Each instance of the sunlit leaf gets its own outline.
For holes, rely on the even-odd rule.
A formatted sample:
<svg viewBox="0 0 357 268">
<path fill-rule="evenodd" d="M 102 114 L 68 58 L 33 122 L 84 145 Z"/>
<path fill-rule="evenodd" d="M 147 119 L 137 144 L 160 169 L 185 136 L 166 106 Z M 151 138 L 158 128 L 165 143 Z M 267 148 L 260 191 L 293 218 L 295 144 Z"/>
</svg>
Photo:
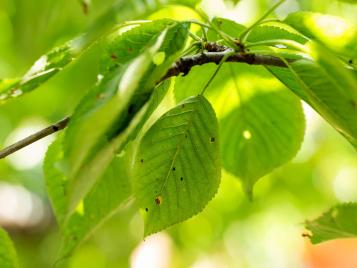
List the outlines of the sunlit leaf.
<svg viewBox="0 0 357 268">
<path fill-rule="evenodd" d="M 73 120 L 70 124 L 66 138 L 65 156 L 67 149 L 70 182 L 69 191 L 71 195 L 69 206 L 72 211 L 80 199 L 88 192 L 92 185 L 109 163 L 116 151 L 124 147 L 129 134 L 127 128 L 132 119 L 149 98 L 155 85 L 166 72 L 176 58 L 178 53 L 183 47 L 185 43 L 189 24 L 185 23 L 174 23 L 159 34 L 152 42 L 149 47 L 138 56 L 124 66 L 116 67 L 121 69 L 106 73 L 102 81 L 106 84 L 101 88 L 106 92 L 112 92 L 102 99 L 93 100 L 93 94 L 90 93 L 89 98 L 84 100 L 84 104 L 79 106 L 80 120 Z M 158 66 L 152 62 L 152 55 L 159 51 L 165 52 L 168 56 L 162 64 Z M 115 137 L 124 131 L 126 133 L 121 136 Z M 96 102 L 103 103 L 98 107 Z M 132 128 L 137 127 L 132 124 Z M 111 142 L 115 138 L 115 142 Z M 98 159 L 97 163 L 94 159 Z"/>
<path fill-rule="evenodd" d="M 246 27 L 231 20 L 223 18 L 214 18 L 211 23 L 213 24 L 215 28 L 224 33 L 234 38 L 238 38 L 241 32 L 243 32 L 246 28 Z M 209 29 L 207 33 L 208 40 L 211 41 L 215 41 L 222 40 L 222 36 L 214 30 L 210 29 Z"/>
<path fill-rule="evenodd" d="M 315 56 L 318 63 L 303 59 L 292 62 L 289 64 L 294 74 L 287 69 L 275 67 L 269 67 L 269 70 L 275 75 L 293 91 L 308 103 L 337 130 L 343 135 L 355 146 L 357 145 L 357 110 L 356 106 L 357 100 L 357 83 L 354 75 L 337 60 L 333 60 L 333 56 L 326 56 L 320 53 Z M 319 53 L 317 50 L 315 53 Z"/>
<path fill-rule="evenodd" d="M 63 147 L 62 141 L 63 137 L 61 134 L 49 148 L 46 156 L 44 169 L 46 182 L 46 186 L 55 214 L 63 235 L 60 257 L 68 256 L 75 247 L 80 243 L 100 224 L 108 218 L 127 200 L 131 193 L 131 187 L 129 181 L 128 169 L 129 159 L 126 154 L 119 156 L 115 156 L 103 174 L 90 192 L 84 199 L 81 204 L 75 212 L 69 219 L 66 219 L 66 213 L 68 197 L 64 190 L 68 181 L 61 168 L 61 162 L 63 159 Z"/>
<path fill-rule="evenodd" d="M 16 254 L 15 249 L 13 243 L 6 232 L 0 227 L 0 267 L 5 268 L 14 268 L 18 267 L 18 263 Z"/>
<path fill-rule="evenodd" d="M 253 28 L 249 33 L 247 37 L 247 42 L 250 43 L 259 42 L 268 40 L 279 39 L 293 40 L 297 42 L 303 44 L 309 40 L 294 30 L 290 27 L 281 23 L 278 24 L 271 24 L 258 26 Z M 247 27 L 228 19 L 222 18 L 214 18 L 211 23 L 219 30 L 235 39 L 238 39 L 240 35 Z M 209 29 L 207 34 L 210 41 L 217 41 L 223 38 L 215 30 Z"/>
<path fill-rule="evenodd" d="M 291 29 L 289 29 L 283 28 L 284 24 L 277 25 L 265 25 L 254 27 L 249 34 L 247 38 L 248 43 L 249 42 L 259 42 L 269 40 L 279 39 L 292 40 L 302 44 L 305 44 L 308 40 L 308 39 L 295 31 Z"/>
<path fill-rule="evenodd" d="M 345 204 L 340 204 L 332 208 L 326 212 L 316 219 L 310 221 L 306 221 L 305 225 L 308 230 L 311 231 L 310 240 L 311 238 L 312 243 L 318 243 L 333 239 L 344 238 L 353 238 L 357 237 L 357 203 L 347 203 Z"/>
<path fill-rule="evenodd" d="M 187 219 L 200 212 L 213 197 L 217 191 L 220 181 L 220 171 L 218 125 L 214 111 L 207 100 L 203 96 L 198 96 L 187 99 L 163 115 L 148 131 L 142 139 L 135 160 L 133 175 L 133 191 L 140 206 L 143 210 L 145 221 L 145 235 L 151 234 Z"/>
<path fill-rule="evenodd" d="M 308 37 L 319 41 L 330 48 L 343 54 L 355 58 L 357 57 L 357 26 L 350 23 L 342 18 L 318 13 L 308 12 L 297 12 L 289 15 L 284 21 L 286 23 L 290 25 L 297 30 Z"/>
<path fill-rule="evenodd" d="M 221 120 L 221 142 L 223 165 L 224 168 L 241 179 L 246 193 L 251 197 L 254 184 L 260 178 L 288 161 L 295 156 L 301 145 L 304 134 L 304 118 L 300 101 L 292 94 L 277 84 L 269 84 L 267 79 L 261 85 L 252 89 L 248 92 L 242 87 L 238 81 L 234 84 L 236 88 L 231 89 L 239 92 L 240 104 L 235 108 Z M 232 79 L 239 79 L 239 74 L 232 68 Z"/>
</svg>

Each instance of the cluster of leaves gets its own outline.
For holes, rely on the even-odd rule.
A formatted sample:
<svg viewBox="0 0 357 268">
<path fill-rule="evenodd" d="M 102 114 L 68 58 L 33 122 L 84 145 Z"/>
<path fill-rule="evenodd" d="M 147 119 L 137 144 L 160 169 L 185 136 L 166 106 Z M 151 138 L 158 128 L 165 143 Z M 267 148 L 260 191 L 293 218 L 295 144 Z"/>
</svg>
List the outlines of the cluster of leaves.
<svg viewBox="0 0 357 268">
<path fill-rule="evenodd" d="M 125 23 L 100 39 L 105 45 L 98 81 L 77 106 L 67 128 L 48 149 L 44 166 L 47 189 L 63 238 L 60 257 L 68 256 L 99 224 L 109 217 L 122 205 L 129 201 L 140 207 L 145 223 L 145 235 L 149 235 L 185 220 L 202 211 L 218 190 L 222 167 L 239 178 L 248 197 L 252 198 L 254 185 L 257 180 L 293 158 L 299 150 L 304 135 L 305 125 L 301 99 L 309 104 L 354 146 L 357 147 L 357 78 L 354 60 L 357 56 L 357 28 L 339 18 L 308 12 L 298 12 L 289 15 L 284 21 L 265 22 L 261 21 L 248 28 L 223 18 L 197 23 L 203 28 L 195 34 L 190 31 L 192 22 L 164 20 Z M 91 43 L 74 40 L 42 57 L 23 78 L 0 80 L 0 101 L 4 102 L 36 88 L 75 59 Z M 253 57 L 268 56 L 281 61 L 285 66 L 280 67 L 267 65 L 242 68 L 242 63 L 207 64 L 193 67 L 188 74 L 164 80 L 162 79 L 178 59 L 203 52 L 211 41 L 229 55 L 236 53 Z M 318 242 L 355 233 L 348 215 L 357 211 L 357 205 L 351 204 L 347 206 L 339 206 L 315 221 L 307 221 L 307 228 L 313 232 L 312 241 Z M 0 264 L 5 267 L 12 267 L 14 251 L 6 235 L 0 233 L 1 243 L 0 252 L 7 251 L 11 253 L 1 253 Z M 162 100 L 172 89 L 177 104 L 158 118 L 153 115 Z M 249 73 L 252 67 L 256 70 L 251 79 L 262 79 L 261 87 L 252 89 L 239 79 L 240 72 Z M 338 25 L 339 31 L 333 31 L 333 25 Z"/>
</svg>

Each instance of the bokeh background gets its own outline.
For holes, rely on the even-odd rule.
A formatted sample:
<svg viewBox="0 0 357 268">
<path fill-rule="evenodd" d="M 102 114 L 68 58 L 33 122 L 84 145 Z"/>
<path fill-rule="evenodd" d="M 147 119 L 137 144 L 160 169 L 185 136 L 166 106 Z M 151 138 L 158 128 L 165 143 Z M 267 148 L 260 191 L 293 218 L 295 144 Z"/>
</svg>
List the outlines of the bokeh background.
<svg viewBox="0 0 357 268">
<path fill-rule="evenodd" d="M 194 268 L 233 267 L 268 267 L 279 268 L 292 267 L 330 268 L 357 267 L 357 240 L 351 239 L 333 241 L 314 246 L 304 237 L 304 220 L 315 218 L 331 206 L 339 202 L 357 201 L 357 161 L 356 152 L 343 138 L 308 107 L 304 105 L 307 123 L 305 140 L 299 153 L 292 161 L 260 180 L 256 185 L 254 202 L 249 202 L 243 194 L 239 180 L 224 172 L 219 193 L 201 214 L 183 223 L 143 240 L 143 224 L 139 214 L 130 206 L 123 207 L 110 219 L 103 224 L 73 255 L 66 263 L 71 268 L 131 267 L 138 268 L 190 267 Z M 54 137 L 48 137 L 0 161 L 0 225 L 7 229 L 15 243 L 21 267 L 51 267 L 55 261 L 58 248 L 59 234 L 45 190 L 42 168 L 42 160 L 47 147 Z M 100 15 L 117 2 L 131 0 L 84 0 L 84 2 L 71 0 L 0 0 L 0 78 L 21 76 L 35 60 L 50 49 L 86 31 Z M 35 91 L 0 107 L 0 148 L 8 145 L 72 113 L 74 107 L 95 82 L 101 48 L 97 46 L 87 52 L 79 59 Z M 220 0 L 203 0 L 201 7 L 210 16 L 223 16 L 248 25 L 262 15 L 275 1 L 263 0 L 241 0 L 236 3 Z M 273 15 L 282 19 L 291 11 L 306 10 L 337 15 L 357 24 L 357 6 L 334 0 L 288 0 Z M 171 6 L 150 15 L 149 18 L 171 17 L 179 19 L 196 18 L 196 14 L 187 8 Z"/>
</svg>

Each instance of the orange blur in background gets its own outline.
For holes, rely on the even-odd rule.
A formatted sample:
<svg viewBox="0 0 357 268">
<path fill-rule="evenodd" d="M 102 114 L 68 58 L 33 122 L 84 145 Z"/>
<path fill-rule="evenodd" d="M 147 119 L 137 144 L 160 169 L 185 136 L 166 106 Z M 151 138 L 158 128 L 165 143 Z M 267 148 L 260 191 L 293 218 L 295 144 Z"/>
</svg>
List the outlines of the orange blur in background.
<svg viewBox="0 0 357 268">
<path fill-rule="evenodd" d="M 306 239 L 304 259 L 305 259 L 307 268 L 357 268 L 357 239 L 341 239 L 329 241 L 320 244 L 314 245 Z"/>
</svg>

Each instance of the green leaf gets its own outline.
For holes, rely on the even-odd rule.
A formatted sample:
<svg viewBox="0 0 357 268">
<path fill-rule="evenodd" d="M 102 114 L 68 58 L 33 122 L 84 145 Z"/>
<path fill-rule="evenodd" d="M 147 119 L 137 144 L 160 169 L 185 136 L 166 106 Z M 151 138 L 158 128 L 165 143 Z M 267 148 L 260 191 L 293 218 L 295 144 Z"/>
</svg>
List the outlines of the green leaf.
<svg viewBox="0 0 357 268">
<path fill-rule="evenodd" d="M 278 84 L 269 82 L 266 78 L 261 86 L 245 91 L 238 81 L 234 84 L 236 88 L 231 88 L 231 90 L 236 90 L 239 96 L 240 104 L 236 107 L 222 119 L 220 123 L 221 129 L 221 146 L 223 166 L 226 170 L 239 177 L 242 181 L 244 189 L 250 198 L 252 197 L 252 190 L 255 183 L 259 178 L 269 173 L 274 169 L 289 161 L 298 151 L 302 142 L 304 134 L 304 117 L 300 101 L 292 94 L 288 91 L 284 89 Z M 232 67 L 232 79 L 237 79 L 239 76 Z"/>
<path fill-rule="evenodd" d="M 15 249 L 13 243 L 6 232 L 0 227 L 0 267 L 5 268 L 13 268 L 18 267 L 18 263 Z"/>
<path fill-rule="evenodd" d="M 299 43 L 304 44 L 309 40 L 287 25 L 282 23 L 272 23 L 268 25 L 263 25 L 255 27 L 249 32 L 247 39 L 247 43 L 252 43 L 276 39 L 282 39 L 293 40 Z M 231 20 L 223 18 L 214 18 L 212 21 L 213 26 L 224 33 L 227 34 L 236 39 L 238 39 L 240 35 L 246 28 L 246 27 Z M 207 33 L 209 41 L 217 41 L 223 38 L 215 31 L 210 28 Z"/>
<path fill-rule="evenodd" d="M 68 190 L 72 196 L 69 203 L 70 211 L 74 209 L 78 202 L 89 190 L 105 168 L 117 150 L 121 150 L 125 145 L 130 134 L 127 130 L 131 121 L 140 109 L 149 99 L 155 85 L 166 72 L 174 61 L 186 42 L 189 23 L 173 23 L 158 35 L 151 45 L 138 56 L 128 63 L 115 68 L 106 74 L 102 80 L 104 84 L 99 84 L 105 92 L 113 92 L 107 96 L 93 100 L 93 94 L 90 93 L 90 97 L 84 100 L 84 104 L 78 109 L 79 117 L 75 115 L 67 130 L 65 149 L 65 153 L 68 157 L 69 176 L 71 183 Z M 163 63 L 157 67 L 152 61 L 152 56 L 160 50 L 168 55 Z M 135 129 L 134 123 L 130 126 Z M 98 159 L 97 163 L 94 159 Z M 117 135 L 126 132 L 122 135 Z"/>
<path fill-rule="evenodd" d="M 254 27 L 250 32 L 248 36 L 247 41 L 252 43 L 256 42 L 259 42 L 269 40 L 279 39 L 292 40 L 302 44 L 304 44 L 309 40 L 303 36 L 292 29 L 287 29 L 285 24 L 278 24 L 276 25 L 265 25 Z"/>
<path fill-rule="evenodd" d="M 73 60 L 75 56 L 78 52 L 75 45 L 77 40 L 73 40 L 59 47 L 57 47 L 52 50 L 38 59 L 30 69 L 22 78 L 17 78 L 0 80 L 0 105 L 4 103 L 10 99 L 18 97 L 33 90 L 42 84 L 54 75 L 61 70 L 69 63 Z"/>
<path fill-rule="evenodd" d="M 357 236 L 357 203 L 346 203 L 344 204 L 340 204 L 332 208 L 326 212 L 316 219 L 310 221 L 306 221 L 305 225 L 307 229 L 311 231 L 311 237 L 309 234 L 312 243 L 318 243 L 323 242 L 329 240 L 341 238 L 352 238 Z"/>
<path fill-rule="evenodd" d="M 328 47 L 347 56 L 353 57 L 357 57 L 357 27 L 343 19 L 338 17 L 318 13 L 308 12 L 298 12 L 290 14 L 290 15 L 283 21 L 308 37 L 321 42 Z"/>
<path fill-rule="evenodd" d="M 119 156 L 115 156 L 103 174 L 90 192 L 83 200 L 75 213 L 66 221 L 65 220 L 68 200 L 68 196 L 65 192 L 65 187 L 68 181 L 61 168 L 61 162 L 63 159 L 63 135 L 60 135 L 49 148 L 45 160 L 44 169 L 46 182 L 46 186 L 55 214 L 63 235 L 62 240 L 62 246 L 60 254 L 60 258 L 69 255 L 94 229 L 108 218 L 127 200 L 131 193 L 128 170 L 130 153 L 126 153 Z"/>
<path fill-rule="evenodd" d="M 133 191 L 140 207 L 144 209 L 145 219 L 145 236 L 157 232 L 174 224 L 187 219 L 200 212 L 213 197 L 217 191 L 220 181 L 220 169 L 218 127 L 215 113 L 208 101 L 202 96 L 198 96 L 187 99 L 163 115 L 147 132 L 141 140 L 135 160 L 133 175 Z"/>
<path fill-rule="evenodd" d="M 43 167 L 44 175 L 45 176 L 46 190 L 49 196 L 54 213 L 58 222 L 60 226 L 63 224 L 66 214 L 67 207 L 67 203 L 65 191 L 65 186 L 67 182 L 67 179 L 64 173 L 63 160 L 63 136 L 64 135 L 60 134 L 53 143 L 49 146 L 45 156 Z"/>
<path fill-rule="evenodd" d="M 317 63 L 309 60 L 297 60 L 289 64 L 291 70 L 275 67 L 267 67 L 270 71 L 300 97 L 308 103 L 339 132 L 348 139 L 352 145 L 357 146 L 357 89 L 357 83 L 355 77 L 350 70 L 346 69 L 339 61 L 333 60 L 333 56 L 328 54 L 327 56 L 320 52 L 317 57 Z"/>
<path fill-rule="evenodd" d="M 230 36 L 234 38 L 238 38 L 241 32 L 243 32 L 246 28 L 246 27 L 231 20 L 223 18 L 214 18 L 211 23 L 217 29 Z M 207 33 L 208 40 L 211 41 L 217 41 L 222 39 L 222 38 L 215 30 L 209 29 Z"/>
</svg>

